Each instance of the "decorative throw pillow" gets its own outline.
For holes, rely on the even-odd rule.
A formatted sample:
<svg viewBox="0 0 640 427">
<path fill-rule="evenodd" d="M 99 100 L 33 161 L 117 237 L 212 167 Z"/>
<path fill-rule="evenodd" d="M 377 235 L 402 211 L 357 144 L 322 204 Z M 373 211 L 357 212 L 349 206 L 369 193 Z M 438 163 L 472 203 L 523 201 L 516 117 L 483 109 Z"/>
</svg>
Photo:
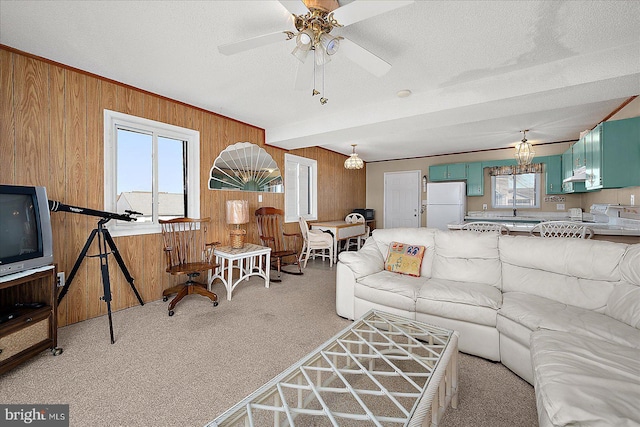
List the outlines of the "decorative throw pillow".
<svg viewBox="0 0 640 427">
<path fill-rule="evenodd" d="M 385 264 L 385 270 L 402 274 L 405 274 L 417 277 L 420 277 L 420 270 L 425 250 L 425 246 L 412 245 L 396 242 L 391 242 L 389 246 L 389 250 Z"/>
</svg>

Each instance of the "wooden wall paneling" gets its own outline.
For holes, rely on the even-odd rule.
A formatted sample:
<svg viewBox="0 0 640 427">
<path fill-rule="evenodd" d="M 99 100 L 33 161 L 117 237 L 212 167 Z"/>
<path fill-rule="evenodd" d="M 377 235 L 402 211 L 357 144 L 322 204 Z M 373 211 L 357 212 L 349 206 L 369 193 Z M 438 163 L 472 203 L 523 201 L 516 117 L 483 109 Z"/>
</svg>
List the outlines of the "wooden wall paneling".
<svg viewBox="0 0 640 427">
<path fill-rule="evenodd" d="M 84 207 L 87 203 L 87 171 L 90 166 L 87 162 L 87 146 L 86 135 L 87 129 L 86 106 L 86 76 L 66 69 L 65 74 L 66 88 L 65 92 L 66 132 L 66 167 L 67 185 L 66 194 L 67 204 Z M 87 319 L 87 307 L 88 295 L 86 289 L 94 284 L 87 284 L 87 268 L 96 268 L 95 259 L 87 258 L 82 263 L 66 296 L 67 302 L 67 323 L 73 323 Z M 81 251 L 89 235 L 88 216 L 66 213 L 67 217 L 67 261 L 71 260 L 70 269 L 75 259 Z"/>
<path fill-rule="evenodd" d="M 48 184 L 49 132 L 48 65 L 41 61 L 17 55 L 15 57 L 16 68 L 20 69 L 20 73 L 14 74 L 15 118 L 16 145 L 15 156 L 23 165 L 28 163 L 29 167 L 16 168 L 15 183 L 22 185 L 44 185 Z"/>
<path fill-rule="evenodd" d="M 103 143 L 104 125 L 104 115 L 102 105 L 102 81 L 87 75 L 86 80 L 87 93 L 86 100 L 87 122 L 87 196 L 86 207 L 103 211 L 104 205 L 104 147 Z M 100 263 L 96 263 L 94 259 L 90 259 L 87 268 L 87 316 L 91 318 L 107 313 L 106 304 L 100 299 L 104 294 L 102 284 Z M 99 218 L 95 217 L 88 217 L 87 238 L 91 232 L 97 225 Z M 99 254 L 99 246 L 96 238 L 88 254 Z"/>
<path fill-rule="evenodd" d="M 14 184 L 16 168 L 15 165 L 15 153 L 16 147 L 15 130 L 14 97 L 14 79 L 13 54 L 4 50 L 0 50 L 0 111 L 2 111 L 2 120 L 0 120 L 0 183 L 7 184 Z"/>
<path fill-rule="evenodd" d="M 148 94 L 143 94 L 143 101 L 144 117 L 150 120 L 161 121 L 160 112 L 160 105 L 159 98 L 155 96 Z"/>
<path fill-rule="evenodd" d="M 49 182 L 47 188 L 48 199 L 65 203 L 67 182 L 66 173 L 66 146 L 65 142 L 66 128 L 65 99 L 65 69 L 51 65 L 50 70 L 49 97 L 50 101 L 50 140 L 49 144 L 50 156 Z M 67 277 L 71 271 L 69 265 L 72 265 L 72 255 L 68 253 L 66 244 L 67 236 L 66 226 L 67 222 L 67 214 L 60 212 L 52 212 L 51 216 L 54 250 L 54 261 L 57 265 L 59 272 L 65 272 Z M 67 324 L 67 305 L 68 299 L 64 297 L 57 309 L 58 325 L 63 326 Z"/>
<path fill-rule="evenodd" d="M 157 234 L 148 234 L 143 236 L 143 247 L 146 249 L 141 252 L 142 262 L 144 269 L 144 276 L 140 278 L 134 276 L 134 283 L 145 303 L 161 298 L 163 290 L 161 286 L 162 282 L 161 277 L 165 272 L 163 247 L 161 235 Z"/>
</svg>

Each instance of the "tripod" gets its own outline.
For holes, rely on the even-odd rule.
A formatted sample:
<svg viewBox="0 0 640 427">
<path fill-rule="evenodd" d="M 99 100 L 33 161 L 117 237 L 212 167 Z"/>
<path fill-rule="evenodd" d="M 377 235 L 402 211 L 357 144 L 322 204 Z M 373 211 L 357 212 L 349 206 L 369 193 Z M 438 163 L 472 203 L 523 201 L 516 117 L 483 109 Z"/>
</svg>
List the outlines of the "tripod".
<svg viewBox="0 0 640 427">
<path fill-rule="evenodd" d="M 104 294 L 102 298 L 107 304 L 111 343 L 115 343 L 112 320 L 111 301 L 111 290 L 108 266 L 108 254 L 113 254 L 122 272 L 138 300 L 141 305 L 145 305 L 134 284 L 134 280 L 131 276 L 117 248 L 115 243 L 108 230 L 104 225 L 112 218 L 106 217 L 98 221 L 97 227 L 93 229 L 74 265 L 63 288 L 60 293 L 57 300 L 58 306 L 66 294 L 83 260 L 87 256 L 87 252 L 95 237 L 98 236 L 99 254 L 90 256 L 91 257 L 99 257 L 100 261 L 101 275 Z M 111 252 L 106 251 L 108 246 Z"/>
</svg>

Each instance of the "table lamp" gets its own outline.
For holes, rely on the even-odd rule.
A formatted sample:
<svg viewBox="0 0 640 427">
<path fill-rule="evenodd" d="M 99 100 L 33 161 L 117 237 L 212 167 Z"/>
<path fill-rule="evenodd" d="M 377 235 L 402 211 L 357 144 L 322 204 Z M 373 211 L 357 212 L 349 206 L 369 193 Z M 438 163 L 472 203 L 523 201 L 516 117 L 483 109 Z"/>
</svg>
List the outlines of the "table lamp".
<svg viewBox="0 0 640 427">
<path fill-rule="evenodd" d="M 226 223 L 235 226 L 230 232 L 231 247 L 235 249 L 241 248 L 244 246 L 245 238 L 247 231 L 239 227 L 241 224 L 245 224 L 249 222 L 249 209 L 247 200 L 228 200 L 226 203 Z"/>
</svg>

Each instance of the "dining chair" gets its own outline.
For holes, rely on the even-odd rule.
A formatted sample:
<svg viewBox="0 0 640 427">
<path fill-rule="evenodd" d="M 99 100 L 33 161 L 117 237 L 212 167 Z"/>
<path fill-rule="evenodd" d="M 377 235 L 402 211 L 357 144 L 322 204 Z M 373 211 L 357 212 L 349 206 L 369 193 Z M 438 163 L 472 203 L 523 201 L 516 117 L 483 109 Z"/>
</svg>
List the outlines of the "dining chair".
<svg viewBox="0 0 640 427">
<path fill-rule="evenodd" d="M 306 268 L 307 262 L 311 255 L 315 259 L 317 255 L 323 259 L 329 258 L 330 262 L 330 268 L 333 264 L 333 237 L 328 233 L 318 230 L 310 230 L 307 221 L 301 217 L 299 219 L 299 223 L 303 239 L 303 246 L 300 254 L 299 261 L 301 265 L 304 259 L 303 267 Z M 324 252 L 328 249 L 328 253 Z"/>
<path fill-rule="evenodd" d="M 187 295 L 196 294 L 208 297 L 212 301 L 214 307 L 218 305 L 217 295 L 207 289 L 207 285 L 193 280 L 202 273 L 219 267 L 212 260 L 214 248 L 220 242 L 209 243 L 207 239 L 207 232 L 209 227 L 210 219 L 177 218 L 169 220 L 158 220 L 162 228 L 162 235 L 167 268 L 166 271 L 172 275 L 187 275 L 187 282 L 174 286 L 163 291 L 163 301 L 167 302 L 169 295 L 176 294 L 167 307 L 169 316 L 173 316 L 176 304 Z"/>
<path fill-rule="evenodd" d="M 502 224 L 494 222 L 476 221 L 475 222 L 465 223 L 460 229 L 466 231 L 485 232 L 493 232 L 501 234 L 509 234 L 509 229 Z"/>
<path fill-rule="evenodd" d="M 255 211 L 255 214 L 259 236 L 262 245 L 271 248 L 271 262 L 275 264 L 275 268 L 277 271 L 277 279 L 270 279 L 274 281 L 280 281 L 282 272 L 289 274 L 302 275 L 297 249 L 298 245 L 298 240 L 301 236 L 300 233 L 284 233 L 284 211 L 273 207 L 262 207 Z M 298 271 L 288 271 L 281 268 L 288 265 L 295 265 Z M 283 259 L 293 257 L 293 262 L 288 263 L 284 263 Z"/>
<path fill-rule="evenodd" d="M 540 237 L 551 238 L 555 237 L 566 238 L 573 238 L 590 239 L 593 235 L 593 231 L 582 223 L 569 221 L 547 221 L 536 224 L 530 231 L 531 236 L 538 232 Z"/>
<path fill-rule="evenodd" d="M 349 213 L 345 218 L 345 222 L 353 224 L 357 223 L 361 223 L 365 224 L 365 232 L 360 235 L 347 238 L 344 245 L 344 250 L 349 250 L 354 245 L 358 251 L 361 247 L 363 237 L 366 241 L 366 239 L 370 234 L 370 227 L 366 223 L 364 216 L 358 213 Z"/>
</svg>

